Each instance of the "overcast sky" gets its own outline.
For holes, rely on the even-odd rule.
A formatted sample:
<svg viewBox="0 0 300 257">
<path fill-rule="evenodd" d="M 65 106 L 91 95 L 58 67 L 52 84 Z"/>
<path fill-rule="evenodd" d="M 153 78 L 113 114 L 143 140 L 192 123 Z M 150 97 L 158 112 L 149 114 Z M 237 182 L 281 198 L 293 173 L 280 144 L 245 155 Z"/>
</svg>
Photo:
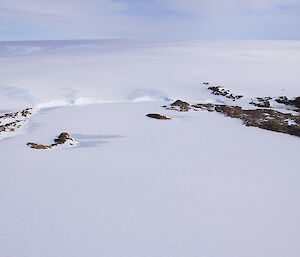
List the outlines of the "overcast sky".
<svg viewBox="0 0 300 257">
<path fill-rule="evenodd" d="M 35 40 L 58 39 L 100 39 L 104 38 L 151 39 L 295 39 L 300 40 L 300 0 L 0 0 L 0 40 Z"/>
</svg>

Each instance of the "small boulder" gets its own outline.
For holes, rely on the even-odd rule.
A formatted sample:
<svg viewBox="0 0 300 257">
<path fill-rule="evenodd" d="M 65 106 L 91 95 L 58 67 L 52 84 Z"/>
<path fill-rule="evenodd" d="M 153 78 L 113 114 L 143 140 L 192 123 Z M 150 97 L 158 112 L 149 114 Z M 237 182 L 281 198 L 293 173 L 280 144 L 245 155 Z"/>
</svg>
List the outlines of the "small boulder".
<svg viewBox="0 0 300 257">
<path fill-rule="evenodd" d="M 179 100 L 176 100 L 175 102 L 170 105 L 173 106 L 177 106 L 183 108 L 188 108 L 189 107 L 189 103 Z"/>
<path fill-rule="evenodd" d="M 295 107 L 300 108 L 300 97 L 296 97 L 293 101 L 293 102 L 295 106 Z"/>
<path fill-rule="evenodd" d="M 59 145 L 71 146 L 75 146 L 78 142 L 77 142 L 72 138 L 71 138 L 69 134 L 65 132 L 63 132 L 57 137 L 59 138 L 54 139 L 54 143 L 50 145 L 45 145 L 33 143 L 31 142 L 27 143 L 27 147 L 28 146 L 34 149 L 50 149 Z"/>
<path fill-rule="evenodd" d="M 158 119 L 163 120 L 170 120 L 171 118 L 158 114 L 157 114 L 151 113 L 153 114 L 147 114 L 146 116 L 150 118 Z"/>
<path fill-rule="evenodd" d="M 68 139 L 73 140 L 68 133 L 64 132 L 60 134 L 57 139 L 54 139 L 54 142 L 57 144 L 64 144 Z"/>
</svg>

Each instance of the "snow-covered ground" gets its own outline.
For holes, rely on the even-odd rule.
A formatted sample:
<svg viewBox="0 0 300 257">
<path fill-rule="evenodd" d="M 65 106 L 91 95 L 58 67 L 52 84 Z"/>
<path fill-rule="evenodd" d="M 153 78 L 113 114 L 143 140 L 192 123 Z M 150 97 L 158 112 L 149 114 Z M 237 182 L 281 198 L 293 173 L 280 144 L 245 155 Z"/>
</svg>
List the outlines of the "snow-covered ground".
<svg viewBox="0 0 300 257">
<path fill-rule="evenodd" d="M 0 114 L 34 107 L 33 115 L 26 119 L 26 125 L 10 137 L 0 137 L 0 257 L 134 257 L 284 257 L 300 257 L 300 208 L 299 204 L 300 186 L 299 158 L 300 146 L 298 137 L 242 126 L 241 121 L 206 112 L 177 112 L 161 108 L 178 98 L 193 103 L 204 102 L 232 102 L 219 96 L 212 95 L 201 83 L 207 81 L 214 85 L 221 85 L 248 98 L 260 96 L 282 96 L 294 97 L 300 95 L 300 41 L 217 41 L 147 42 L 102 40 L 97 41 L 0 42 Z M 76 147 L 47 150 L 30 149 L 26 144 L 32 142 L 48 145 L 64 130 L 80 143 Z M 172 120 L 157 120 L 146 117 L 147 113 L 158 113 L 169 116 Z"/>
</svg>

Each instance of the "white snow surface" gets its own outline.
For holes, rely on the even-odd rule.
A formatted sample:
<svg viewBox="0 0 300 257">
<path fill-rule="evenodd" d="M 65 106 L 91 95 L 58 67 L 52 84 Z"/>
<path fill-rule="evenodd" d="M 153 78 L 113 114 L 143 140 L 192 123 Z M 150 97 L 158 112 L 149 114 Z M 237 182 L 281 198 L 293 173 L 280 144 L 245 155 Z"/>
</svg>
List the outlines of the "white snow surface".
<svg viewBox="0 0 300 257">
<path fill-rule="evenodd" d="M 0 140 L 0 257 L 7 257 L 254 257 L 300 257 L 300 199 L 299 138 L 292 136 L 243 126 L 241 121 L 206 112 L 178 112 L 166 110 L 160 107 L 177 99 L 192 102 L 220 102 L 231 103 L 228 99 L 212 95 L 201 83 L 205 81 L 230 89 L 234 94 L 241 94 L 248 98 L 259 96 L 282 96 L 294 97 L 300 95 L 300 41 L 184 41 L 178 42 L 111 40 L 85 41 L 0 42 L 0 114 L 33 106 L 35 114 L 29 118 L 21 133 Z M 50 151 L 30 149 L 25 143 L 32 142 L 48 145 L 64 130 L 80 143 L 74 148 L 59 147 Z M 173 118 L 165 121 L 146 118 L 147 113 L 159 113 Z"/>
</svg>

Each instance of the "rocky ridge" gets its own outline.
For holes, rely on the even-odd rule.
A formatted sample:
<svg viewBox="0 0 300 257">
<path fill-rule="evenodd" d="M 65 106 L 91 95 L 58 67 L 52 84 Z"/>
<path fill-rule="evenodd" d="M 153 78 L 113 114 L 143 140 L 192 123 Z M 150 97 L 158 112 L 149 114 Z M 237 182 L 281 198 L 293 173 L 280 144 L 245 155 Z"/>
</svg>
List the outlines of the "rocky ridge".
<svg viewBox="0 0 300 257">
<path fill-rule="evenodd" d="M 300 111 L 300 97 L 296 97 L 295 99 L 289 99 L 285 96 L 275 97 L 258 97 L 249 100 L 248 104 L 258 107 L 257 109 L 246 109 L 239 105 L 239 100 L 245 96 L 239 95 L 234 95 L 229 90 L 219 86 L 211 86 L 207 89 L 213 92 L 210 94 L 226 97 L 236 102 L 236 105 L 228 104 L 220 104 L 206 103 L 190 104 L 179 99 L 167 106 L 162 106 L 167 110 L 171 110 L 183 112 L 192 111 L 202 111 L 215 112 L 228 117 L 240 119 L 244 125 L 255 127 L 271 131 L 278 132 L 300 137 L 300 115 L 298 114 Z M 278 110 L 277 107 L 271 104 L 271 99 L 278 103 L 285 105 L 286 107 L 284 112 Z M 208 86 L 209 82 L 204 82 L 203 85 Z"/>
</svg>

